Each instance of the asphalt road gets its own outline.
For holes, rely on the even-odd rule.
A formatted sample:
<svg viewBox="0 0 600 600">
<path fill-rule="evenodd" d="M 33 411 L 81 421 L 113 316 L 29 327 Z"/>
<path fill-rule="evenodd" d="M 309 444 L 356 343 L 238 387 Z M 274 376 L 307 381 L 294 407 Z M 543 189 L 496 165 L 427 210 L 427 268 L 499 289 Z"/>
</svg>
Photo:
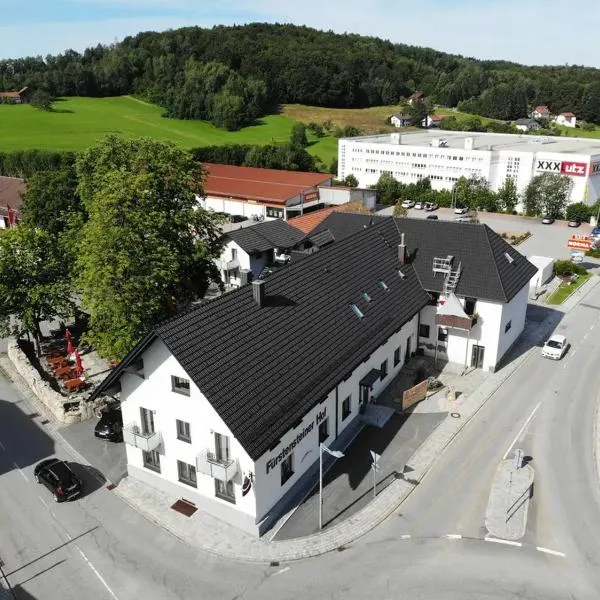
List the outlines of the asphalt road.
<svg viewBox="0 0 600 600">
<path fill-rule="evenodd" d="M 600 496 L 592 449 L 593 427 L 600 383 L 600 287 L 596 287 L 559 325 L 573 345 L 562 362 L 549 361 L 534 353 L 502 386 L 440 458 L 437 464 L 404 504 L 378 528 L 348 548 L 312 560 L 272 566 L 232 563 L 194 550 L 139 515 L 105 487 L 82 465 L 74 465 L 84 473 L 88 489 L 84 498 L 67 504 L 54 505 L 48 492 L 33 481 L 32 473 L 35 463 L 52 454 L 74 459 L 49 424 L 44 424 L 4 380 L 0 383 L 0 554 L 4 570 L 19 599 L 175 599 L 218 598 L 244 600 L 339 598 L 356 600 L 368 597 L 448 600 L 481 599 L 597 599 L 600 592 L 600 549 L 596 535 L 600 514 Z M 490 483 L 499 460 L 517 446 L 529 456 L 537 473 L 527 532 L 519 547 L 485 541 L 484 521 Z"/>
</svg>

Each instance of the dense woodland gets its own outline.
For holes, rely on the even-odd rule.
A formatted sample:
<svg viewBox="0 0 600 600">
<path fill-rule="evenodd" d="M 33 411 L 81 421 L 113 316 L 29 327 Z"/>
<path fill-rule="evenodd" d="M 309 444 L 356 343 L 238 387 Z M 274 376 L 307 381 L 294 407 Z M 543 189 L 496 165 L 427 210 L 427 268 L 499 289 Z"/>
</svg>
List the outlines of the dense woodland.
<svg viewBox="0 0 600 600">
<path fill-rule="evenodd" d="M 507 120 L 524 117 L 533 105 L 547 104 L 553 112 L 572 111 L 582 120 L 600 123 L 600 70 L 581 66 L 529 67 L 502 61 L 483 61 L 352 34 L 341 35 L 292 25 L 252 24 L 238 27 L 184 28 L 161 33 L 144 32 L 113 45 L 89 48 L 82 54 L 70 50 L 56 56 L 20 58 L 0 61 L 0 90 L 18 89 L 25 85 L 46 91 L 55 96 L 107 96 L 135 94 L 164 107 L 166 116 L 206 119 L 228 129 L 239 128 L 282 103 L 299 103 L 318 106 L 356 108 L 396 103 L 416 90 L 423 91 L 433 102 L 490 117 Z"/>
</svg>

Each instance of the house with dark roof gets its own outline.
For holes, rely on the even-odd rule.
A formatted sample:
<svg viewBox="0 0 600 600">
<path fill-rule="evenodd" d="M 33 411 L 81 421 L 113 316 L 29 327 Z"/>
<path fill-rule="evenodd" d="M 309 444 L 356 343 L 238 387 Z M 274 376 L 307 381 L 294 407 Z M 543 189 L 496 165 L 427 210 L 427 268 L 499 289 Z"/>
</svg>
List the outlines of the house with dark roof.
<svg viewBox="0 0 600 600">
<path fill-rule="evenodd" d="M 392 125 L 398 128 L 410 126 L 412 123 L 412 118 L 409 114 L 399 113 L 391 116 L 390 121 Z"/>
<path fill-rule="evenodd" d="M 421 101 L 425 101 L 426 98 L 423 92 L 419 91 L 416 91 L 408 97 L 408 104 L 411 105 L 415 102 Z"/>
<path fill-rule="evenodd" d="M 515 121 L 515 126 L 518 130 L 528 132 L 526 131 L 531 131 L 540 129 L 540 125 L 535 119 L 531 118 L 520 118 Z"/>
<path fill-rule="evenodd" d="M 308 234 L 314 245 L 296 251 L 289 265 L 263 280 L 257 280 L 178 315 L 156 327 L 133 349 L 90 396 L 117 396 L 121 403 L 129 475 L 153 485 L 249 532 L 260 535 L 275 523 L 296 497 L 313 486 L 321 442 L 332 449 L 345 448 L 374 407 L 378 397 L 411 357 L 422 349 L 452 359 L 455 354 L 481 368 L 494 367 L 523 327 L 529 281 L 536 268 L 485 225 L 372 216 L 334 212 Z"/>
<path fill-rule="evenodd" d="M 223 250 L 219 258 L 216 262 L 226 288 L 243 286 L 252 279 L 260 278 L 265 275 L 273 268 L 288 263 L 290 250 L 297 246 L 304 237 L 301 231 L 280 219 L 256 223 L 246 227 L 241 226 L 237 229 L 228 231 L 223 237 Z"/>
</svg>

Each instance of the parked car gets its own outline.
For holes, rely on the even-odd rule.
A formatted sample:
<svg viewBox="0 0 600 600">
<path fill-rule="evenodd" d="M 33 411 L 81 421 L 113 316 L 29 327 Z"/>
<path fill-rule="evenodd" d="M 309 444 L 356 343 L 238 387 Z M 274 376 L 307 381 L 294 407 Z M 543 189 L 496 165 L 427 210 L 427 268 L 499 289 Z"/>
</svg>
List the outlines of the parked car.
<svg viewBox="0 0 600 600">
<path fill-rule="evenodd" d="M 425 205 L 423 202 L 419 201 L 414 205 L 414 208 L 417 210 L 421 210 L 423 209 Z"/>
<path fill-rule="evenodd" d="M 598 227 L 597 227 L 593 229 L 590 235 L 590 237 L 600 239 L 600 228 Z"/>
<path fill-rule="evenodd" d="M 425 208 L 426 211 L 434 211 L 438 209 L 438 205 L 436 203 L 432 202 L 427 202 Z"/>
<path fill-rule="evenodd" d="M 559 360 L 563 357 L 567 349 L 567 340 L 565 336 L 558 334 L 553 334 L 545 343 L 542 350 L 542 357 Z"/>
<path fill-rule="evenodd" d="M 581 223 L 581 218 L 579 217 L 573 217 L 573 218 L 569 220 L 568 225 L 570 227 L 579 227 Z"/>
<path fill-rule="evenodd" d="M 455 217 L 455 221 L 460 222 L 468 222 L 470 223 L 475 222 L 475 218 L 471 215 L 467 214 L 460 214 Z"/>
<path fill-rule="evenodd" d="M 94 432 L 95 437 L 105 439 L 110 441 L 119 442 L 123 440 L 123 435 L 122 431 L 123 427 L 122 415 L 120 407 L 113 407 L 103 411 L 99 420 L 95 427 Z"/>
<path fill-rule="evenodd" d="M 406 209 L 413 208 L 415 205 L 414 201 L 410 200 L 404 200 L 401 205 L 402 207 Z"/>
<path fill-rule="evenodd" d="M 433 220 L 438 220 L 438 215 L 432 214 L 426 216 L 426 219 Z"/>
<path fill-rule="evenodd" d="M 34 468 L 34 476 L 37 482 L 48 488 L 53 495 L 55 502 L 60 502 L 70 500 L 80 495 L 82 491 L 83 487 L 82 481 L 74 473 L 66 462 L 57 458 L 52 458 L 41 462 Z"/>
<path fill-rule="evenodd" d="M 456 206 L 454 210 L 454 214 L 458 215 L 462 215 L 467 213 L 469 209 L 467 208 L 469 207 L 457 206 Z"/>
<path fill-rule="evenodd" d="M 546 225 L 553 224 L 555 220 L 554 217 L 550 216 L 544 216 L 542 219 L 541 223 Z"/>
</svg>

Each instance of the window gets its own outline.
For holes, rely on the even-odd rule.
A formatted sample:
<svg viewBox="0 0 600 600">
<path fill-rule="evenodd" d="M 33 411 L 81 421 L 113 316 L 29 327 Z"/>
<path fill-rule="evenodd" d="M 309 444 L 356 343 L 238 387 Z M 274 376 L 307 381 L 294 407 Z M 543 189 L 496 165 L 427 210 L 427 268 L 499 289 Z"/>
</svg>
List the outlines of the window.
<svg viewBox="0 0 600 600">
<path fill-rule="evenodd" d="M 172 391 L 181 394 L 189 396 L 190 394 L 190 384 L 188 379 L 182 378 L 175 376 L 171 376 L 172 384 Z"/>
<path fill-rule="evenodd" d="M 291 453 L 281 462 L 281 485 L 283 485 L 291 478 L 294 473 L 293 468 L 293 453 Z"/>
<path fill-rule="evenodd" d="M 178 472 L 178 477 L 179 481 L 188 485 L 192 487 L 197 487 L 196 474 L 196 468 L 193 466 L 178 460 L 177 462 Z"/>
<path fill-rule="evenodd" d="M 474 315 L 475 311 L 476 303 L 476 299 L 474 298 L 465 298 L 464 310 L 467 315 Z"/>
<path fill-rule="evenodd" d="M 270 218 L 283 218 L 284 216 L 284 210 L 282 209 L 271 207 L 267 207 L 266 212 L 266 216 Z"/>
<path fill-rule="evenodd" d="M 342 421 L 346 419 L 351 413 L 351 396 L 348 396 L 342 403 Z"/>
<path fill-rule="evenodd" d="M 401 347 L 399 347 L 395 349 L 394 354 L 394 367 L 396 367 L 400 362 L 401 351 Z"/>
<path fill-rule="evenodd" d="M 232 260 L 238 259 L 237 258 L 237 249 L 233 248 L 231 250 L 231 256 Z"/>
<path fill-rule="evenodd" d="M 419 337 L 428 338 L 430 337 L 430 326 L 421 324 L 420 326 L 419 324 Z"/>
<path fill-rule="evenodd" d="M 325 418 L 319 425 L 319 444 L 325 442 L 329 436 L 328 431 L 328 418 Z"/>
<path fill-rule="evenodd" d="M 438 329 L 438 341 L 446 341 L 448 336 L 448 334 L 447 330 L 443 329 Z"/>
<path fill-rule="evenodd" d="M 145 452 L 147 451 L 142 451 L 143 459 L 143 464 L 145 468 L 152 470 L 158 473 L 162 472 L 161 471 L 160 462 L 160 455 L 155 451 Z"/>
<path fill-rule="evenodd" d="M 508 321 L 506 325 L 505 326 L 505 333 L 506 333 L 511 329 L 512 325 L 512 321 Z"/>
<path fill-rule="evenodd" d="M 235 495 L 234 486 L 232 481 L 226 482 L 220 481 L 222 480 L 215 479 L 215 496 L 219 498 L 235 504 Z"/>
<path fill-rule="evenodd" d="M 177 435 L 177 439 L 191 444 L 190 423 L 179 420 L 176 420 Z"/>
<path fill-rule="evenodd" d="M 380 375 L 382 382 L 387 376 L 388 372 L 387 363 L 387 358 L 386 360 L 382 362 L 380 367 L 381 377 Z"/>
</svg>

